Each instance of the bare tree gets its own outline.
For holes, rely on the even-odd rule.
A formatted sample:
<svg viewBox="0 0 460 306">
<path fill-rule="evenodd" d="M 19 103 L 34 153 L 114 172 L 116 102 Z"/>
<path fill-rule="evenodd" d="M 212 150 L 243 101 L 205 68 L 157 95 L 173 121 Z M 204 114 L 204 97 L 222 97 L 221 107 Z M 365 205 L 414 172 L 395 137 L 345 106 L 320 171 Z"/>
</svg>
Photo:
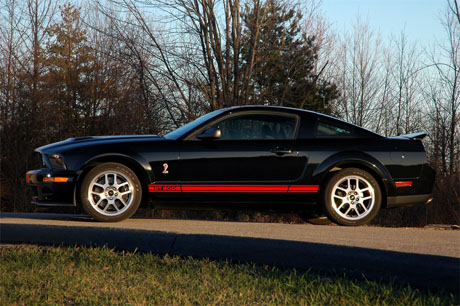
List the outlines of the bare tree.
<svg viewBox="0 0 460 306">
<path fill-rule="evenodd" d="M 415 43 L 409 42 L 404 30 L 399 37 L 392 39 L 395 52 L 393 51 L 390 71 L 391 81 L 392 100 L 395 104 L 395 112 L 393 113 L 395 120 L 394 124 L 395 128 L 395 133 L 400 134 L 406 134 L 417 131 L 420 126 L 421 119 L 419 110 L 420 94 L 420 82 L 419 73 L 423 68 L 420 58 L 420 53 Z"/>
<path fill-rule="evenodd" d="M 41 73 L 42 59 L 42 51 L 44 39 L 47 35 L 46 31 L 53 19 L 58 2 L 50 0 L 41 1 L 37 0 L 27 0 L 26 7 L 27 5 L 27 27 L 31 30 L 27 32 L 27 37 L 29 41 L 27 52 L 32 55 L 31 62 L 31 67 L 26 69 L 31 80 L 31 86 L 30 90 L 32 109 L 36 109 L 39 101 L 38 92 L 38 84 Z"/>
<path fill-rule="evenodd" d="M 339 86 L 341 94 L 337 108 L 338 115 L 342 117 L 346 120 L 365 127 L 372 128 L 373 120 L 373 116 L 378 108 L 376 102 L 381 86 L 381 78 L 379 69 L 380 49 L 380 38 L 369 27 L 358 18 L 351 34 L 347 34 L 342 38 L 342 42 L 336 56 L 338 57 L 336 82 Z"/>
<path fill-rule="evenodd" d="M 175 21 L 175 26 L 169 32 L 165 30 L 161 21 L 153 23 L 150 21 L 158 19 L 148 9 L 144 10 L 141 3 L 136 1 L 122 1 L 120 2 L 111 2 L 97 3 L 97 8 L 109 21 L 112 25 L 111 33 L 105 33 L 123 44 L 125 50 L 121 53 L 123 59 L 130 63 L 139 72 L 138 77 L 142 79 L 144 96 L 155 95 L 163 106 L 173 126 L 177 127 L 190 118 L 194 118 L 209 110 L 209 107 L 204 110 L 200 102 L 202 98 L 197 93 L 203 91 L 209 94 L 214 91 L 214 81 L 204 84 L 202 80 L 206 77 L 205 69 L 200 66 L 196 58 L 200 56 L 199 49 L 193 44 L 190 37 L 196 34 L 191 29 L 189 24 L 184 24 L 184 18 L 188 20 L 188 10 L 181 11 L 177 10 L 178 3 L 167 3 L 155 2 L 155 5 L 151 4 L 147 8 L 157 7 L 160 11 L 165 8 L 175 12 L 166 12 L 162 18 Z M 116 14 L 119 8 L 127 9 L 127 14 Z M 211 67 L 215 67 L 214 62 Z M 215 94 L 210 96 L 215 98 Z"/>
<path fill-rule="evenodd" d="M 13 0 L 1 1 L 0 12 L 0 51 L 2 76 L 0 83 L 0 105 L 1 159 L 1 174 L 2 186 L 8 186 L 2 192 L 13 194 L 11 206 L 15 207 L 22 206 L 21 201 L 22 197 L 20 192 L 23 188 L 21 179 L 30 161 L 27 157 L 38 143 L 37 135 L 40 135 L 40 130 L 37 126 L 40 121 L 39 103 L 39 84 L 41 59 L 40 52 L 45 34 L 44 28 L 53 15 L 50 9 L 52 1 Z M 12 156 L 19 156 L 24 158 L 7 160 Z M 7 183 L 3 185 L 4 178 L 8 178 Z"/>
<path fill-rule="evenodd" d="M 221 108 L 225 106 L 233 105 L 233 101 L 240 99 L 240 81 L 242 80 L 240 66 L 240 62 L 242 23 L 241 17 L 240 0 L 234 0 L 212 1 L 210 0 L 175 0 L 173 5 L 177 12 L 183 12 L 184 19 L 184 25 L 188 32 L 198 39 L 200 46 L 199 51 L 203 60 L 197 66 L 198 69 L 203 68 L 206 72 L 199 85 L 205 96 L 210 102 L 211 110 Z M 260 1 L 254 1 L 254 5 L 260 5 Z M 245 80 L 248 76 L 249 75 L 245 75 Z M 223 15 L 220 21 L 221 14 Z"/>
<path fill-rule="evenodd" d="M 432 107 L 436 115 L 433 119 L 435 120 L 436 128 L 434 143 L 440 146 L 439 151 L 443 173 L 455 174 L 460 167 L 459 163 L 460 155 L 460 130 L 459 126 L 460 88 L 460 20 L 458 17 L 458 4 L 456 0 L 449 0 L 444 21 L 443 22 L 447 39 L 447 43 L 438 45 L 439 54 L 432 54 L 431 58 L 436 78 L 432 80 L 433 84 L 428 93 L 431 97 Z"/>
<path fill-rule="evenodd" d="M 317 55 L 318 59 L 315 63 L 314 72 L 327 80 L 334 75 L 333 69 L 336 65 L 337 58 L 334 53 L 338 43 L 338 34 L 332 31 L 331 26 L 325 18 L 321 9 L 322 1 L 308 0 L 310 1 L 305 1 L 302 11 L 306 12 L 303 33 L 303 35 L 314 37 L 317 50 Z"/>
<path fill-rule="evenodd" d="M 17 79 L 19 64 L 18 51 L 20 48 L 22 37 L 20 23 L 23 17 L 23 12 L 16 0 L 10 0 L 4 2 L 0 9 L 1 16 L 0 39 L 0 71 L 1 75 L 0 84 L 0 114 L 1 124 L 0 129 L 10 118 L 12 120 L 15 106 L 15 94 L 14 90 Z"/>
<path fill-rule="evenodd" d="M 450 11 L 451 12 L 449 13 L 453 15 L 453 19 L 454 17 L 460 25 L 460 11 L 459 7 L 458 0 L 448 0 L 448 6 Z"/>
</svg>

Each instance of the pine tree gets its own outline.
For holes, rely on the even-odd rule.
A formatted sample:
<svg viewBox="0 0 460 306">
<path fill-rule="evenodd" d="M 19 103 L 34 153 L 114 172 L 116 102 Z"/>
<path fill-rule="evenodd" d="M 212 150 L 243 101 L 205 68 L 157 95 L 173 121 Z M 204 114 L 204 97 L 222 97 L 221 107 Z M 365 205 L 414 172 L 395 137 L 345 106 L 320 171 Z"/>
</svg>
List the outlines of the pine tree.
<svg viewBox="0 0 460 306">
<path fill-rule="evenodd" d="M 301 28 L 302 16 L 300 10 L 288 1 L 276 0 L 267 0 L 263 4 L 256 0 L 252 4 L 245 7 L 244 18 L 245 29 L 243 35 L 244 46 L 242 51 L 243 65 L 251 65 L 251 52 L 254 51 L 255 57 L 253 61 L 253 76 L 247 98 L 247 104 L 277 105 L 295 107 L 330 113 L 329 103 L 339 96 L 335 86 L 326 80 L 321 80 L 320 76 L 314 73 L 314 65 L 317 60 L 317 46 L 315 42 L 315 38 L 303 33 Z M 249 68 L 244 66 L 243 70 Z"/>
<path fill-rule="evenodd" d="M 55 115 L 56 130 L 60 132 L 59 138 L 67 137 L 71 135 L 75 136 L 81 134 L 82 121 L 84 120 L 85 110 L 89 102 L 87 97 L 89 82 L 87 81 L 93 72 L 94 68 L 94 58 L 92 49 L 88 46 L 86 34 L 85 30 L 81 28 L 80 21 L 80 10 L 69 3 L 61 7 L 61 22 L 51 25 L 47 30 L 50 37 L 46 50 L 46 58 L 45 60 L 48 70 L 44 78 L 45 86 L 48 92 L 48 105 L 54 108 Z"/>
</svg>

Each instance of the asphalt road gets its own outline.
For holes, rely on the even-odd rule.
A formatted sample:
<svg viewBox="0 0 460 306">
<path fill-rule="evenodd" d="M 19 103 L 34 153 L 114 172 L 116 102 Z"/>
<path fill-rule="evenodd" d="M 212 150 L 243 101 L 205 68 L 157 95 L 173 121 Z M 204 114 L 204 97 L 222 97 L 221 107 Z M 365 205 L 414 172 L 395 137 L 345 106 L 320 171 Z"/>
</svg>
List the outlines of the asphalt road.
<svg viewBox="0 0 460 306">
<path fill-rule="evenodd" d="M 460 287 L 460 230 L 447 230 L 369 227 L 344 227 L 331 225 L 291 224 L 182 220 L 146 219 L 136 218 L 117 223 L 98 223 L 82 215 L 0 213 L 0 243 L 25 243 L 55 245 L 107 245 L 115 248 L 129 250 L 150 251 L 161 254 L 172 254 L 220 259 L 229 259 L 307 269 L 324 273 L 331 271 L 359 277 L 363 275 L 368 279 L 397 281 L 423 287 L 442 288 L 459 293 Z"/>
</svg>

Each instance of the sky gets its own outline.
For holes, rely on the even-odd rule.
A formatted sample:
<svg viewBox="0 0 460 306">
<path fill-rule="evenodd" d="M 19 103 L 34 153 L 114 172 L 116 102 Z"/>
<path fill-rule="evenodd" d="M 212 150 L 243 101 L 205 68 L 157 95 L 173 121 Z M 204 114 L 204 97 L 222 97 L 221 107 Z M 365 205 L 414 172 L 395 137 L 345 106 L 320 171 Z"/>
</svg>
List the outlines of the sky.
<svg viewBox="0 0 460 306">
<path fill-rule="evenodd" d="M 341 30 L 351 31 L 353 25 L 356 21 L 358 15 L 369 24 L 371 29 L 381 33 L 384 40 L 392 35 L 398 36 L 404 28 L 407 35 L 410 40 L 417 41 L 422 45 L 427 45 L 444 40 L 444 30 L 441 22 L 441 18 L 445 11 L 447 4 L 446 0 L 322 0 L 322 12 L 332 27 Z"/>
</svg>

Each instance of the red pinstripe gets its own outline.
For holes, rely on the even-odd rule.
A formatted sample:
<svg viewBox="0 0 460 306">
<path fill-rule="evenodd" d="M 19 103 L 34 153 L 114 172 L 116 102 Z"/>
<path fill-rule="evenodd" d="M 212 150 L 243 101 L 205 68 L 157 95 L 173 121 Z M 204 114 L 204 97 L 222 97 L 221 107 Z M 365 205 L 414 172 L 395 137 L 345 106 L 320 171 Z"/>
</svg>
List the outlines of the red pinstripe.
<svg viewBox="0 0 460 306">
<path fill-rule="evenodd" d="M 232 185 L 224 184 L 155 184 L 151 184 L 149 187 L 149 192 L 177 192 L 200 193 L 200 192 L 207 193 L 314 193 L 318 192 L 319 185 L 246 185 L 230 184 Z"/>
</svg>

